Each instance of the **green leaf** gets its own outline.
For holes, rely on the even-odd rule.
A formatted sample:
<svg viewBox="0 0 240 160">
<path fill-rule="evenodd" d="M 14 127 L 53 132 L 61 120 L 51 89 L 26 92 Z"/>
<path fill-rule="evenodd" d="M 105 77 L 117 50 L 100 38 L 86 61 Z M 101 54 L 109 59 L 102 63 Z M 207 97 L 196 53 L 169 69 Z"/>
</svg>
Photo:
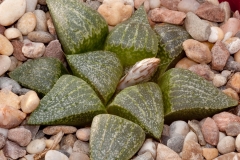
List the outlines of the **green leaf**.
<svg viewBox="0 0 240 160">
<path fill-rule="evenodd" d="M 25 87 L 33 90 L 37 92 L 41 95 L 43 95 L 47 94 L 62 74 L 67 74 L 68 72 L 65 67 L 64 67 L 60 61 L 54 58 L 38 58 L 36 59 L 30 60 L 24 63 L 9 74 L 10 77 L 21 84 L 21 85 Z"/>
<path fill-rule="evenodd" d="M 160 78 L 158 83 L 162 91 L 163 95 L 164 108 L 165 120 L 167 122 L 171 122 L 175 120 L 180 120 L 201 119 L 212 115 L 226 109 L 237 105 L 239 102 L 230 97 L 225 94 L 206 80 L 194 73 L 188 70 L 184 69 L 177 68 L 173 68 L 164 73 Z"/>
<path fill-rule="evenodd" d="M 159 49 L 158 56 L 161 60 L 161 62 L 159 68 L 159 75 L 163 74 L 166 70 L 172 67 L 174 67 L 177 62 L 185 55 L 183 51 L 182 43 L 186 40 L 190 38 L 192 38 L 191 37 L 187 31 L 181 26 L 172 25 L 172 24 L 161 23 L 154 26 L 154 30 L 157 34 L 159 39 Z"/>
<path fill-rule="evenodd" d="M 132 122 L 117 116 L 106 114 L 101 114 L 94 117 L 91 127 L 90 144 L 90 159 L 93 160 L 128 160 L 139 150 L 143 143 L 145 139 L 145 134 L 141 127 L 136 124 Z"/>
<path fill-rule="evenodd" d="M 93 51 L 95 52 L 90 52 L 78 55 L 69 55 L 67 56 L 67 60 L 74 75 L 83 79 L 91 85 L 98 95 L 105 105 L 108 102 L 114 93 L 116 89 L 118 83 L 121 77 L 123 70 L 123 68 L 118 57 L 114 53 L 107 51 Z"/>
<path fill-rule="evenodd" d="M 159 139 L 163 128 L 164 116 L 163 106 L 162 95 L 161 91 L 157 84 L 152 82 L 145 82 L 147 83 L 143 83 L 129 87 L 128 87 L 123 90 L 116 96 L 112 102 L 107 108 L 108 113 L 120 116 L 134 122 L 142 127 L 148 135 L 156 139 Z"/>
<path fill-rule="evenodd" d="M 108 33 L 108 26 L 106 22 L 102 16 L 96 11 L 87 6 L 79 0 L 47 0 L 47 4 L 50 11 L 57 34 L 60 41 L 62 45 L 64 51 L 66 55 L 73 54 L 77 54 L 86 52 L 91 51 L 103 49 L 104 42 Z"/>
<path fill-rule="evenodd" d="M 133 65 L 137 62 L 143 59 L 147 58 L 151 58 L 156 56 L 158 51 L 158 41 L 157 37 L 155 33 L 151 28 L 148 22 L 147 16 L 145 11 L 143 7 L 140 7 L 134 14 L 130 19 L 116 26 L 115 27 L 109 34 L 106 40 L 105 44 L 104 49 L 116 53 L 124 67 Z"/>
<path fill-rule="evenodd" d="M 91 124 L 93 117 L 99 114 L 106 113 L 105 108 L 96 94 L 92 89 L 86 82 L 81 79 L 71 75 L 63 75 L 59 79 L 54 86 L 47 95 L 42 98 L 38 107 L 34 112 L 32 112 L 28 120 L 28 124 L 35 125 L 70 125 L 83 126 Z"/>
</svg>

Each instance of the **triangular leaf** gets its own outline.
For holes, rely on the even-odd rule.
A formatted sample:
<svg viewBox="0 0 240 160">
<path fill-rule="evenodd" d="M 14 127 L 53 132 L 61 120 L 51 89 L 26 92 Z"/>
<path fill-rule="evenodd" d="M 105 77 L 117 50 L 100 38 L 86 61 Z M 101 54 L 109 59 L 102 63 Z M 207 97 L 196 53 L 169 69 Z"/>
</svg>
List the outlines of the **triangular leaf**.
<svg viewBox="0 0 240 160">
<path fill-rule="evenodd" d="M 225 94 L 217 88 L 213 86 L 214 85 L 196 74 L 188 70 L 184 69 L 177 68 L 173 68 L 164 73 L 160 78 L 158 83 L 162 91 L 163 95 L 164 109 L 165 115 L 165 119 L 167 122 L 171 122 L 175 120 L 179 120 L 200 119 L 210 116 L 218 112 L 223 110 L 237 105 L 239 102 L 230 97 Z"/>
<path fill-rule="evenodd" d="M 62 45 L 64 51 L 67 55 L 72 54 L 77 54 L 95 50 L 103 49 L 104 42 L 106 37 L 108 33 L 108 27 L 106 22 L 102 16 L 96 11 L 87 6 L 83 3 L 78 0 L 47 0 L 47 4 L 51 14 L 58 37 Z"/>
<path fill-rule="evenodd" d="M 108 113 L 117 115 L 132 121 L 142 127 L 148 135 L 154 138 L 158 139 L 160 138 L 163 127 L 164 115 L 163 107 L 162 94 L 160 89 L 156 83 L 150 82 L 145 82 L 147 83 L 143 83 L 129 87 L 128 87 L 123 90 L 116 96 L 112 102 L 107 108 Z"/>
<path fill-rule="evenodd" d="M 89 125 L 95 115 L 103 113 L 107 113 L 106 112 L 105 108 L 96 94 L 92 89 L 86 82 L 81 79 L 74 76 L 68 75 L 63 75 L 59 79 L 54 86 L 46 96 L 41 99 L 40 104 L 36 110 L 32 112 L 28 120 L 28 124 L 37 125 L 71 125 L 82 126 Z"/>
<path fill-rule="evenodd" d="M 26 62 L 24 63 L 9 74 L 10 77 L 21 84 L 21 85 L 25 87 L 33 90 L 37 92 L 42 95 L 43 95 L 47 94 L 62 74 L 67 74 L 68 72 L 61 62 L 58 60 L 54 58 L 37 58 L 39 59 L 34 59 Z"/>
<path fill-rule="evenodd" d="M 83 79 L 90 84 L 102 100 L 104 104 L 106 104 L 114 93 L 116 89 L 118 83 L 122 75 L 123 69 L 123 68 L 119 60 L 115 54 L 108 51 L 93 51 L 95 52 L 90 52 L 78 55 L 69 55 L 67 56 L 67 60 L 72 70 L 74 75 Z"/>
<path fill-rule="evenodd" d="M 132 122 L 117 116 L 106 114 L 101 114 L 94 117 L 91 127 L 90 144 L 90 159 L 93 160 L 129 160 L 139 149 L 142 145 L 145 139 L 145 134 L 141 127 L 136 124 Z"/>
</svg>

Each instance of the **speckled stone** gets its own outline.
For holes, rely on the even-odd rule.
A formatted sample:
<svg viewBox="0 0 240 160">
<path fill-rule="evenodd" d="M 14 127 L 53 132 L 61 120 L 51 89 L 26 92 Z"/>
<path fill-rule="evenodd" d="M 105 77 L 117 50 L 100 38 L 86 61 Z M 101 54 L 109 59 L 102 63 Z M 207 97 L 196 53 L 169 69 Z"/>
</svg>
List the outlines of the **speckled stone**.
<svg viewBox="0 0 240 160">
<path fill-rule="evenodd" d="M 160 143 L 159 143 L 157 147 L 157 155 L 156 160 L 165 160 L 170 159 L 168 160 L 172 159 L 177 160 L 181 160 L 180 156 L 174 151 L 168 147 Z"/>
<path fill-rule="evenodd" d="M 167 147 L 168 147 L 174 151 L 178 153 L 180 153 L 182 151 L 184 140 L 185 137 L 180 135 L 172 137 L 167 141 Z"/>
<path fill-rule="evenodd" d="M 185 141 L 183 146 L 182 155 L 181 153 L 182 160 L 191 160 L 189 159 L 196 160 L 203 160 L 202 151 L 202 149 L 200 145 L 194 141 L 190 140 L 186 141 Z"/>
<path fill-rule="evenodd" d="M 218 144 L 219 136 L 219 131 L 217 126 L 215 122 L 212 118 L 208 117 L 204 122 L 201 128 L 202 133 L 206 142 L 212 145 L 216 146 Z"/>
<path fill-rule="evenodd" d="M 72 126 L 64 126 L 58 125 L 60 126 L 49 126 L 44 128 L 43 131 L 45 134 L 50 135 L 54 135 L 60 132 L 61 130 L 64 134 L 68 134 L 75 133 L 77 130 L 77 128 Z"/>
</svg>

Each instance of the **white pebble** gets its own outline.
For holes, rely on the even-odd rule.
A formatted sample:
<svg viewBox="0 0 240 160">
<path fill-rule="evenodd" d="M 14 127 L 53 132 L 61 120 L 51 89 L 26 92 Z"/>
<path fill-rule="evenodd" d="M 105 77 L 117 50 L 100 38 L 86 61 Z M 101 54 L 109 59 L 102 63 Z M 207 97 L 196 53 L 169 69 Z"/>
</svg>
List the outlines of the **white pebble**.
<svg viewBox="0 0 240 160">
<path fill-rule="evenodd" d="M 86 127 L 84 128 L 78 129 L 76 133 L 76 137 L 80 140 L 85 141 L 89 141 L 91 129 L 90 127 Z"/>
<path fill-rule="evenodd" d="M 238 137 L 237 135 L 235 143 L 236 149 L 239 153 L 240 151 L 240 134 L 238 134 Z"/>
<path fill-rule="evenodd" d="M 6 37 L 1 34 L 0 35 L 0 47 L 1 45 L 0 50 L 0 54 L 6 55 L 9 56 L 12 54 L 14 49 L 13 50 L 13 45 L 11 43 Z"/>
<path fill-rule="evenodd" d="M 222 137 L 221 142 L 220 140 L 217 146 L 218 151 L 222 154 L 226 154 L 232 152 L 236 151 L 235 150 L 235 140 L 234 138 L 230 136 L 227 136 L 223 138 Z"/>
<path fill-rule="evenodd" d="M 37 20 L 35 14 L 31 12 L 28 12 L 26 13 L 19 19 L 17 23 L 17 27 L 23 35 L 26 35 L 34 30 L 36 26 L 37 22 Z"/>
<path fill-rule="evenodd" d="M 144 154 L 144 153 L 148 151 L 149 152 L 151 153 L 153 158 L 155 159 L 156 158 L 157 150 L 156 146 L 152 139 L 148 138 L 150 139 L 146 139 L 144 143 L 138 153 L 138 155 Z"/>
<path fill-rule="evenodd" d="M 32 58 L 38 58 L 42 56 L 44 54 L 45 50 L 46 47 L 45 47 L 44 43 L 30 42 L 32 41 L 26 40 L 28 41 L 24 42 L 24 44 L 22 48 L 22 53 L 23 53 L 25 57 Z"/>
<path fill-rule="evenodd" d="M 150 8 L 150 9 L 159 8 L 161 4 L 160 0 L 149 0 Z"/>
<path fill-rule="evenodd" d="M 9 28 L 5 30 L 4 33 L 5 37 L 9 40 L 17 39 L 21 41 L 23 40 L 23 37 L 21 32 L 16 28 Z"/>
<path fill-rule="evenodd" d="M 198 139 L 196 134 L 192 131 L 188 132 L 188 133 L 185 138 L 184 141 L 184 142 L 189 140 L 196 141 L 194 142 L 198 143 Z"/>
<path fill-rule="evenodd" d="M 45 149 L 46 145 L 44 140 L 42 139 L 36 139 L 32 141 L 31 141 L 26 148 L 27 152 L 31 154 L 36 154 L 41 152 Z"/>
<path fill-rule="evenodd" d="M 45 12 L 41 10 L 35 10 L 34 13 L 36 17 L 37 23 L 35 29 L 35 31 L 43 31 L 47 32 L 47 18 Z"/>
<path fill-rule="evenodd" d="M 58 151 L 54 150 L 50 150 L 46 153 L 45 158 L 45 160 L 68 160 L 68 157 L 62 153 Z"/>
<path fill-rule="evenodd" d="M 231 54 L 233 54 L 239 51 L 240 49 L 240 38 L 236 37 L 232 37 L 230 38 L 225 41 L 224 40 L 224 45 L 225 43 L 226 47 L 230 53 Z"/>
<path fill-rule="evenodd" d="M 8 71 L 11 65 L 11 60 L 9 56 L 4 55 L 0 55 L 0 77 L 2 75 L 7 71 Z"/>
<path fill-rule="evenodd" d="M 209 42 L 214 43 L 219 40 L 222 40 L 224 38 L 224 34 L 221 28 L 217 27 L 211 27 L 211 33 L 208 39 Z"/>
<path fill-rule="evenodd" d="M 21 108 L 24 113 L 30 113 L 34 111 L 38 106 L 40 102 L 40 100 L 36 92 L 34 91 L 30 91 L 28 92 L 24 95 L 22 96 L 21 101 Z"/>
<path fill-rule="evenodd" d="M 36 8 L 38 0 L 26 0 L 27 5 L 26 6 L 26 12 L 33 12 Z"/>
<path fill-rule="evenodd" d="M 233 33 L 231 32 L 227 32 L 227 34 L 226 32 L 222 41 L 223 42 L 224 42 L 228 39 L 233 36 Z"/>
<path fill-rule="evenodd" d="M 213 79 L 213 85 L 216 87 L 220 87 L 226 84 L 227 82 L 227 78 L 220 74 L 215 74 L 214 78 Z"/>
<path fill-rule="evenodd" d="M 16 21 L 25 13 L 26 7 L 26 0 L 6 0 L 2 2 L 0 6 L 0 24 L 4 26 L 8 26 L 12 24 Z"/>
<path fill-rule="evenodd" d="M 198 8 L 200 5 L 196 0 L 183 0 L 179 2 L 178 5 L 178 11 L 185 12 L 185 13 L 190 12 L 195 12 Z"/>
</svg>

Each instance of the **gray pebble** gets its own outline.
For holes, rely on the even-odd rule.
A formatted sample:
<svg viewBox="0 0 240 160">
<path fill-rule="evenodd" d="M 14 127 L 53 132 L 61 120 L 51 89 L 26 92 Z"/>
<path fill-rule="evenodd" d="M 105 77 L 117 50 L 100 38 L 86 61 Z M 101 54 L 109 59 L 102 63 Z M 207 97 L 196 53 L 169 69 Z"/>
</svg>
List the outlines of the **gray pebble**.
<svg viewBox="0 0 240 160">
<path fill-rule="evenodd" d="M 50 33 L 42 31 L 32 31 L 34 32 L 30 32 L 27 37 L 28 37 L 28 39 L 34 42 L 48 43 L 53 40 L 54 40 L 54 38 Z"/>
<path fill-rule="evenodd" d="M 87 0 L 86 3 L 88 6 L 95 10 L 97 10 L 101 4 L 99 1 L 97 1 Z"/>
<path fill-rule="evenodd" d="M 5 89 L 3 88 L 10 89 L 13 93 L 18 94 L 20 92 L 21 88 L 21 86 L 14 80 L 7 77 L 0 77 L 0 89 Z"/>
<path fill-rule="evenodd" d="M 240 123 L 238 122 L 231 122 L 233 123 L 229 123 L 227 126 L 226 130 L 225 130 L 227 135 L 230 136 L 238 136 L 236 135 L 240 134 Z"/>
<path fill-rule="evenodd" d="M 21 147 L 15 143 L 10 141 L 6 141 L 6 143 L 3 149 L 4 155 L 7 157 L 9 157 L 13 159 L 17 159 L 26 155 L 26 150 Z"/>
<path fill-rule="evenodd" d="M 77 139 L 75 135 L 71 134 L 69 134 L 67 135 L 62 138 L 60 146 L 67 145 L 73 147 L 74 144 Z"/>
<path fill-rule="evenodd" d="M 30 142 L 32 137 L 31 133 L 28 129 L 17 127 L 18 128 L 13 128 L 9 130 L 8 135 L 8 139 L 12 141 L 17 143 L 18 145 L 23 146 L 27 146 Z"/>
<path fill-rule="evenodd" d="M 89 155 L 90 152 L 89 143 L 78 140 L 74 143 L 73 150 L 73 152 L 78 152 L 83 153 Z"/>
<path fill-rule="evenodd" d="M 185 137 L 188 133 L 190 130 L 188 124 L 184 121 L 178 120 L 180 121 L 175 121 L 172 123 L 171 124 L 169 128 L 169 136 L 171 137 L 180 136 L 178 135 Z"/>
<path fill-rule="evenodd" d="M 231 55 L 227 61 L 226 65 L 225 65 L 224 69 L 229 70 L 235 72 L 240 72 L 240 63 L 239 63 L 235 61 L 234 60 L 234 59 Z"/>
<path fill-rule="evenodd" d="M 224 137 L 218 144 L 217 147 L 218 151 L 222 154 L 231 153 L 229 152 L 234 152 L 235 150 L 235 140 L 234 138 L 230 136 L 228 136 Z"/>
<path fill-rule="evenodd" d="M 179 153 L 181 152 L 183 148 L 184 140 L 185 137 L 180 135 L 179 136 L 175 136 L 171 138 L 167 141 L 167 146 L 174 151 L 178 153 Z"/>
</svg>

